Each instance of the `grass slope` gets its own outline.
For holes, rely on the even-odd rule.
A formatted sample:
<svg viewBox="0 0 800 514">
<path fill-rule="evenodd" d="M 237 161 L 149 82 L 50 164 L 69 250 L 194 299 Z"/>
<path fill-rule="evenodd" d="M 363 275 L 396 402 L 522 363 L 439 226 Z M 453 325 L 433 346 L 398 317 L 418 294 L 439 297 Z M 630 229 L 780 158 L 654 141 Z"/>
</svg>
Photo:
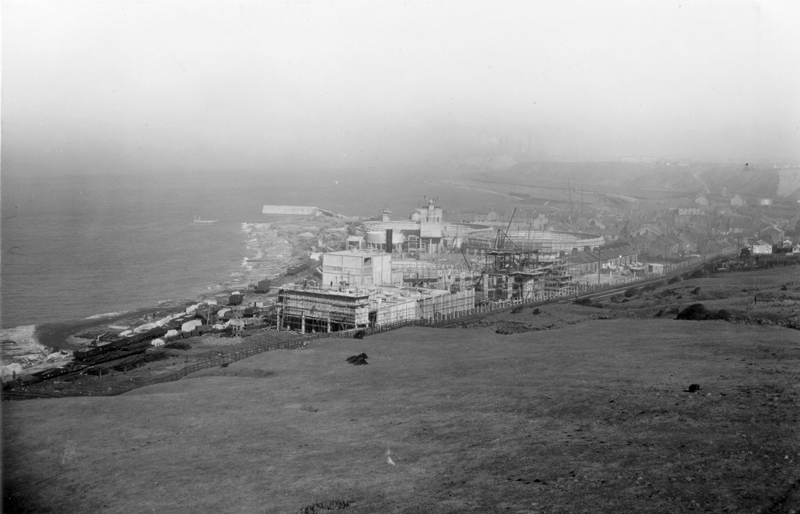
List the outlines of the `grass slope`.
<svg viewBox="0 0 800 514">
<path fill-rule="evenodd" d="M 589 321 L 560 329 L 500 336 L 489 329 L 462 330 L 407 328 L 362 340 L 321 340 L 303 350 L 271 352 L 176 382 L 144 388 L 119 397 L 74 398 L 3 403 L 4 501 L 6 512 L 293 512 L 316 503 L 337 500 L 352 502 L 344 512 L 675 512 L 690 511 L 784 512 L 798 508 L 800 443 L 797 436 L 800 341 L 796 331 L 779 328 L 656 319 Z M 369 355 L 369 366 L 350 366 L 344 359 L 363 351 Z M 702 384 L 699 395 L 681 392 L 691 383 Z"/>
</svg>

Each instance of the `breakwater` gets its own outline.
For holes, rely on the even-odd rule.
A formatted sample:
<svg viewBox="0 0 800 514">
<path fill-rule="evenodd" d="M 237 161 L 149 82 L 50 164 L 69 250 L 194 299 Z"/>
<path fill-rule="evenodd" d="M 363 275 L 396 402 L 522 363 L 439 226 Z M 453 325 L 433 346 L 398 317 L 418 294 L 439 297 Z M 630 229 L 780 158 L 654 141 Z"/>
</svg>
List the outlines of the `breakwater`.
<svg viewBox="0 0 800 514">
<path fill-rule="evenodd" d="M 311 206 L 297 206 L 275 205 L 264 205 L 262 209 L 262 214 L 271 214 L 294 215 L 315 215 L 318 211 L 317 207 Z"/>
</svg>

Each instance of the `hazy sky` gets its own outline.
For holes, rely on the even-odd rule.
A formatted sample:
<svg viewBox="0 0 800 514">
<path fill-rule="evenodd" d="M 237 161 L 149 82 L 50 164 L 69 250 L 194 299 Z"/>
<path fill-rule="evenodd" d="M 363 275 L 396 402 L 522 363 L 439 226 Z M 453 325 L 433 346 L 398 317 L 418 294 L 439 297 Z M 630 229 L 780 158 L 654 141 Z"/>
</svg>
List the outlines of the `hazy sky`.
<svg viewBox="0 0 800 514">
<path fill-rule="evenodd" d="M 794 1 L 455 1 L 205 1 L 7 0 L 3 2 L 2 81 L 2 155 L 4 172 L 76 170 L 95 171 L 212 168 L 269 168 L 279 166 L 356 166 L 391 167 L 499 150 L 518 151 L 520 138 L 526 151 L 530 132 L 533 155 L 564 159 L 609 159 L 625 156 L 659 156 L 701 159 L 800 160 L 800 4 Z"/>
</svg>

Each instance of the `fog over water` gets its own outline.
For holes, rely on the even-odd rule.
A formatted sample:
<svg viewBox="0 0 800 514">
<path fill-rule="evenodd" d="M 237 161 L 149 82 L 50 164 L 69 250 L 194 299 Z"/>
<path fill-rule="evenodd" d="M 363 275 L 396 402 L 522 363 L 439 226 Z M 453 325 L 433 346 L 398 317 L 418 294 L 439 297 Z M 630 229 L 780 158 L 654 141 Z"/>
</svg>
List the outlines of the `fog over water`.
<svg viewBox="0 0 800 514">
<path fill-rule="evenodd" d="M 102 310 L 126 309 L 167 297 L 185 297 L 230 279 L 246 253 L 242 221 L 258 221 L 262 203 L 312 204 L 346 214 L 371 216 L 387 206 L 403 217 L 424 194 L 438 196 L 446 209 L 481 208 L 498 201 L 495 193 L 435 185 L 435 174 L 453 176 L 476 159 L 591 161 L 629 157 L 734 161 L 800 161 L 800 4 L 788 1 L 604 2 L 487 1 L 385 2 L 357 1 L 266 2 L 224 1 L 9 1 L 3 3 L 2 80 L 2 246 L 3 326 L 88 315 Z M 194 214 L 222 220 L 204 232 L 190 224 Z"/>
<path fill-rule="evenodd" d="M 537 159 L 604 160 L 634 155 L 709 160 L 800 160 L 800 6 L 790 1 L 700 1 L 696 2 L 586 1 L 289 2 L 153 1 L 109 2 L 76 0 L 33 2 L 12 0 L 4 3 L 3 26 L 2 164 L 4 173 L 53 173 L 212 169 L 343 168 L 391 169 L 406 166 L 432 166 L 487 151 L 513 153 L 523 149 Z"/>
</svg>

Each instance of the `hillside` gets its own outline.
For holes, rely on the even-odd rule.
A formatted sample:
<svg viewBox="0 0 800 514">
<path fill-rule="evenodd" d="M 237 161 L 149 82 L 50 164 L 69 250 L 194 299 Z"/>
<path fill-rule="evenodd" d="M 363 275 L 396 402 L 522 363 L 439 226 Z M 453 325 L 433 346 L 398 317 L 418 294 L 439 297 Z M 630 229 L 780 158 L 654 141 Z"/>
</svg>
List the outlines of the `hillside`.
<svg viewBox="0 0 800 514">
<path fill-rule="evenodd" d="M 634 196 L 641 196 L 646 192 L 676 192 L 688 194 L 700 193 L 706 190 L 718 194 L 725 188 L 729 194 L 737 193 L 749 196 L 771 198 L 783 197 L 800 198 L 800 168 L 778 169 L 740 164 L 690 164 L 683 166 L 651 163 L 597 162 L 522 162 L 504 170 L 483 172 L 474 176 L 483 180 L 535 186 L 548 185 L 567 185 L 570 181 L 574 187 L 608 192 L 623 191 Z"/>
<path fill-rule="evenodd" d="M 698 510 L 718 512 L 789 512 L 800 507 L 798 424 L 800 340 L 798 332 L 769 322 L 764 301 L 752 308 L 753 292 L 784 307 L 781 299 L 800 293 L 793 267 L 686 280 L 599 308 L 576 305 L 554 305 L 507 314 L 478 329 L 407 328 L 366 338 L 318 340 L 301 350 L 267 352 L 222 368 L 204 370 L 177 382 L 146 387 L 118 397 L 85 397 L 3 403 L 5 512 L 118 513 L 155 510 L 169 512 L 328 512 L 321 507 L 341 508 L 343 513 L 404 512 L 676 512 Z M 682 308 L 700 299 L 709 306 L 747 311 L 749 325 L 720 321 L 680 321 L 656 309 Z M 368 366 L 351 366 L 345 359 L 363 352 L 368 355 Z M 531 324 L 518 334 L 497 329 L 510 322 Z M 700 384 L 700 392 L 685 392 L 690 384 Z"/>
</svg>

